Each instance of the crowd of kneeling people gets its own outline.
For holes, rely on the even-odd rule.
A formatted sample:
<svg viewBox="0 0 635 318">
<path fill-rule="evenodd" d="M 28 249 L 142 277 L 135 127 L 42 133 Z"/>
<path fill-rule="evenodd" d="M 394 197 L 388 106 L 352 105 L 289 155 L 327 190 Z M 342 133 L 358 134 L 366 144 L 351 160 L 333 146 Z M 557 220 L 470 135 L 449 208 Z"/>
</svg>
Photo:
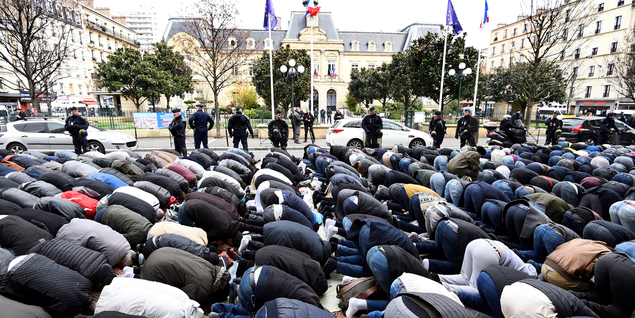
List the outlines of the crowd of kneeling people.
<svg viewBox="0 0 635 318">
<path fill-rule="evenodd" d="M 635 303 L 635 147 L 560 143 L 551 147 L 526 144 L 503 148 L 434 149 L 427 147 L 381 149 L 305 146 L 301 159 L 275 147 L 262 159 L 237 148 L 218 154 L 208 149 L 199 149 L 186 156 L 162 148 L 144 156 L 130 151 L 76 154 L 61 150 L 52 156 L 31 151 L 16 155 L 0 150 L 0 304 L 0 317 L 168 317 L 349 317 L 632 317 Z M 342 312 L 330 313 L 321 303 L 328 288 L 336 288 Z M 334 272 L 342 275 L 341 284 L 332 287 L 328 280 Z"/>
</svg>

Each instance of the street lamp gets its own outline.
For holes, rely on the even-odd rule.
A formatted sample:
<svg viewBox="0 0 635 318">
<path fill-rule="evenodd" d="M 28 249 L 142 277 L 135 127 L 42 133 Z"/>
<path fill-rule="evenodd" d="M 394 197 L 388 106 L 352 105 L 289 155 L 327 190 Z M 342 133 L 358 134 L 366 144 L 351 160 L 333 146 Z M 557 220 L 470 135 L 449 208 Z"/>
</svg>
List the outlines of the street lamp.
<svg viewBox="0 0 635 318">
<path fill-rule="evenodd" d="M 460 115 L 460 110 L 461 90 L 462 82 L 468 75 L 472 74 L 472 69 L 470 68 L 466 68 L 466 64 L 463 62 L 461 62 L 458 67 L 460 71 L 461 72 L 457 74 L 457 73 L 454 69 L 450 69 L 447 73 L 451 76 L 455 76 L 456 75 L 459 79 L 459 87 L 457 111 L 457 115 Z M 473 112 L 471 113 L 474 113 L 474 109 Z"/>
<path fill-rule="evenodd" d="M 288 61 L 289 68 L 285 64 L 281 65 L 280 70 L 284 75 L 285 73 L 285 78 L 291 78 L 292 86 L 292 107 L 296 106 L 295 105 L 294 100 L 294 79 L 295 77 L 299 77 L 304 71 L 305 70 L 303 65 L 298 65 L 296 70 L 296 62 L 293 58 Z"/>
</svg>

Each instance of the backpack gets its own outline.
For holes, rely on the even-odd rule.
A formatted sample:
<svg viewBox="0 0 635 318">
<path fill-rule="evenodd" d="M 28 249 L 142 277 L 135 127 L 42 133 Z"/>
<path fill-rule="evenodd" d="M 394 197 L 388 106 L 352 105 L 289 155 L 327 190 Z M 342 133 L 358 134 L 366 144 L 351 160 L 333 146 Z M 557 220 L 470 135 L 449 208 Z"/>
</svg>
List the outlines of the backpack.
<svg viewBox="0 0 635 318">
<path fill-rule="evenodd" d="M 337 285 L 336 290 L 336 297 L 340 299 L 339 307 L 344 310 L 348 307 L 348 303 L 351 298 L 366 299 L 376 300 L 385 299 L 386 296 L 374 277 L 361 277 L 353 280 L 347 283 Z"/>
</svg>

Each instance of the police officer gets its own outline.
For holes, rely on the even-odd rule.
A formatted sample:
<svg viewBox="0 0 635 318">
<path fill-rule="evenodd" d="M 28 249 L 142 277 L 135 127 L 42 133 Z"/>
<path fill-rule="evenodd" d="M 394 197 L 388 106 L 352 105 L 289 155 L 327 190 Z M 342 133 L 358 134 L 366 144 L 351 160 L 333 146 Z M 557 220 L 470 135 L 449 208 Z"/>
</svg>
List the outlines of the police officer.
<svg viewBox="0 0 635 318">
<path fill-rule="evenodd" d="M 202 105 L 198 104 L 196 107 L 196 112 L 189 118 L 189 122 L 190 128 L 194 129 L 195 149 L 199 149 L 202 141 L 204 148 L 208 148 L 208 138 L 207 131 L 212 129 L 214 126 L 214 119 L 202 110 Z"/>
<path fill-rule="evenodd" d="M 281 119 L 281 114 L 282 114 L 280 110 L 275 110 L 275 119 L 270 121 L 268 125 L 268 135 L 274 146 L 286 150 L 287 146 L 288 136 L 288 125 L 286 121 Z"/>
<path fill-rule="evenodd" d="M 609 135 L 613 133 L 617 133 L 619 131 L 618 130 L 615 124 L 614 119 L 615 114 L 611 112 L 607 114 L 606 118 L 604 118 L 601 122 L 600 127 L 601 129 L 599 141 L 601 145 L 602 144 L 609 143 Z"/>
<path fill-rule="evenodd" d="M 365 143 L 364 147 L 375 148 L 379 148 L 378 139 L 380 136 L 383 125 L 382 120 L 380 116 L 376 114 L 376 110 L 374 106 L 371 106 L 369 110 L 370 110 L 370 114 L 369 114 L 363 118 L 361 126 L 364 130 L 366 134 Z"/>
<path fill-rule="evenodd" d="M 330 124 L 332 123 L 332 111 L 331 109 L 327 109 L 326 113 L 327 117 L 327 123 Z"/>
<path fill-rule="evenodd" d="M 228 122 L 228 127 L 227 125 L 229 136 L 232 137 L 233 135 L 233 140 L 234 148 L 238 148 L 239 142 L 242 142 L 243 149 L 248 152 L 247 128 L 253 139 L 254 137 L 254 133 L 248 117 L 242 113 L 241 107 L 235 107 L 236 114 L 232 115 Z"/>
<path fill-rule="evenodd" d="M 523 116 L 521 112 L 521 109 L 517 109 L 516 113 L 512 115 L 512 119 L 511 120 L 514 125 L 516 125 L 516 120 L 520 120 L 522 123 L 523 119 Z"/>
<path fill-rule="evenodd" d="M 315 137 L 313 129 L 313 125 L 316 118 L 311 112 L 307 110 L 304 114 L 304 119 L 303 117 L 304 123 L 304 127 L 305 137 L 304 142 L 307 142 L 308 131 L 309 133 L 310 131 L 312 143 L 315 143 Z"/>
<path fill-rule="evenodd" d="M 470 146 L 475 147 L 476 143 L 474 136 L 478 129 L 478 120 L 471 116 L 471 108 L 464 108 L 464 116 L 458 121 L 457 125 L 457 129 L 454 137 L 458 140 L 460 135 L 460 147 L 464 147 L 467 142 Z"/>
<path fill-rule="evenodd" d="M 186 142 L 185 137 L 186 123 L 181 114 L 181 110 L 177 108 L 172 110 L 174 117 L 168 128 L 174 138 L 175 147 L 175 151 L 184 156 L 187 156 Z"/>
<path fill-rule="evenodd" d="M 302 124 L 304 116 L 299 107 L 294 107 L 295 111 L 289 115 L 289 119 L 291 119 L 291 122 L 293 130 L 293 135 L 294 143 L 299 144 L 300 144 L 299 137 L 300 139 L 300 128 Z"/>
<path fill-rule="evenodd" d="M 320 121 L 321 123 L 325 123 L 326 117 L 326 111 L 323 109 L 321 109 L 320 112 Z"/>
<path fill-rule="evenodd" d="M 72 137 L 75 153 L 79 155 L 83 153 L 88 151 L 88 144 L 86 139 L 87 131 L 89 124 L 87 120 L 79 115 L 77 107 L 70 107 L 71 116 L 67 117 L 65 123 L 65 130 L 69 132 Z"/>
<path fill-rule="evenodd" d="M 548 118 L 545 122 L 547 129 L 545 145 L 547 145 L 551 142 L 552 145 L 557 145 L 560 134 L 558 131 L 562 128 L 563 122 L 557 118 L 559 112 L 554 112 L 551 118 Z"/>
<path fill-rule="evenodd" d="M 434 139 L 434 148 L 440 148 L 440 146 L 444 140 L 444 136 L 446 132 L 446 124 L 442 117 L 443 113 L 440 111 L 436 111 L 432 119 L 429 124 L 429 130 L 431 135 Z"/>
</svg>

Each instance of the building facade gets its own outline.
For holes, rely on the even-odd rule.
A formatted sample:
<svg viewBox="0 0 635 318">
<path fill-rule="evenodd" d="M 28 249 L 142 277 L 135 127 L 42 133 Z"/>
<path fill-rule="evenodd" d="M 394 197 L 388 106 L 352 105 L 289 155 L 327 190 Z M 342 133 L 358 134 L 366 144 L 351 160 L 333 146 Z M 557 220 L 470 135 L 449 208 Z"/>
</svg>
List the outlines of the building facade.
<svg viewBox="0 0 635 318">
<path fill-rule="evenodd" d="M 553 35 L 559 37 L 560 45 L 555 45 L 551 53 L 564 71 L 573 78 L 571 85 L 568 89 L 569 99 L 566 103 L 571 114 L 591 112 L 598 115 L 620 108 L 620 104 L 634 106 L 621 95 L 616 87 L 615 58 L 621 54 L 632 53 L 632 48 L 627 41 L 632 38 L 635 23 L 633 15 L 635 8 L 630 1 L 618 0 L 585 0 L 586 12 L 589 18 L 579 24 L 573 21 L 570 28 L 563 30 L 563 34 Z M 531 34 L 530 25 L 525 17 L 519 16 L 516 22 L 509 24 L 500 24 L 491 32 L 485 71 L 490 72 L 499 67 L 507 68 L 510 64 L 524 62 L 531 48 L 530 40 Z M 508 102 L 499 102 L 496 107 L 507 108 Z"/>
<path fill-rule="evenodd" d="M 394 54 L 405 51 L 409 48 L 412 41 L 430 32 L 440 33 L 440 25 L 415 23 L 397 32 L 375 32 L 341 31 L 336 28 L 330 12 L 321 12 L 313 19 L 305 16 L 305 12 L 292 12 L 287 30 L 277 29 L 272 31 L 271 39 L 267 30 L 250 30 L 255 43 L 263 43 L 263 49 L 273 48 L 274 50 L 287 45 L 292 49 L 298 50 L 303 49 L 310 53 L 311 41 L 311 29 L 313 29 L 313 68 L 311 72 L 314 76 L 313 104 L 315 109 L 327 109 L 346 108 L 345 102 L 351 71 L 355 69 L 379 67 L 384 63 L 390 63 Z M 178 37 L 184 34 L 186 20 L 172 18 L 169 22 L 164 37 L 169 44 L 173 46 Z M 208 95 L 205 82 L 195 76 L 194 80 L 198 82 L 196 92 L 192 95 L 186 96 L 185 100 Z M 243 66 L 239 76 L 245 76 L 249 82 L 252 75 L 249 64 Z M 226 105 L 230 102 L 226 94 L 221 94 L 221 105 Z M 423 104 L 434 108 L 436 104 L 426 99 Z M 252 60 L 258 58 L 262 55 L 262 51 L 254 52 Z M 174 98 L 170 105 L 179 105 L 180 99 Z M 310 105 L 310 101 L 302 101 L 301 105 L 306 108 Z M 308 72 L 311 65 L 304 65 Z M 226 89 L 230 91 L 234 89 L 230 87 Z"/>
<path fill-rule="evenodd" d="M 141 50 L 146 52 L 152 50 L 152 44 L 161 40 L 158 37 L 159 33 L 158 28 L 158 24 L 157 11 L 152 7 L 139 6 L 137 9 L 116 10 L 112 10 L 112 15 L 118 19 L 125 19 L 125 25 L 137 33 L 136 40 L 139 41 Z"/>
</svg>

